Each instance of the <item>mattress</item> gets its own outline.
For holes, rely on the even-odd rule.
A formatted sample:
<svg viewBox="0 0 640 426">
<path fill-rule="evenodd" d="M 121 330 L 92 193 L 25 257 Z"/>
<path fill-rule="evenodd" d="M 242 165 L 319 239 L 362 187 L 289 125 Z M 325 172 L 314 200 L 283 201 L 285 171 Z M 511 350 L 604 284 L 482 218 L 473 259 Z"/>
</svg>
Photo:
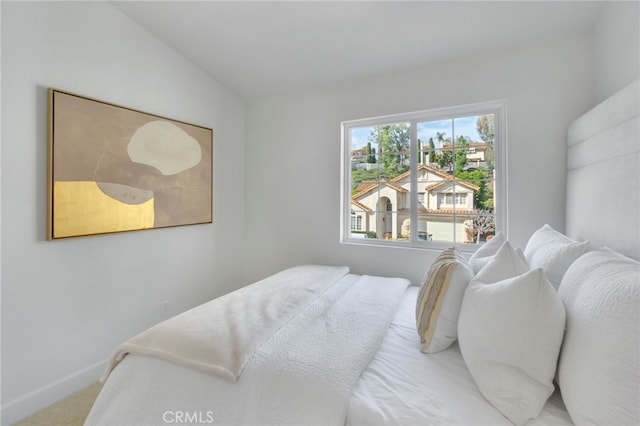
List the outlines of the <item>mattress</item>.
<svg viewBox="0 0 640 426">
<path fill-rule="evenodd" d="M 362 425 L 512 425 L 509 421 L 483 397 L 466 367 L 457 343 L 444 351 L 432 354 L 420 353 L 420 342 L 416 331 L 415 307 L 418 288 L 414 286 L 408 288 L 387 334 L 374 358 L 362 374 L 352 396 L 346 424 L 351 426 Z M 573 425 L 557 389 L 545 406 L 540 416 L 527 425 Z"/>
<path fill-rule="evenodd" d="M 480 393 L 465 365 L 456 343 L 446 351 L 429 355 L 421 353 L 415 326 L 415 303 L 418 287 L 409 287 L 403 296 L 400 307 L 375 356 L 365 369 L 355 388 L 351 399 L 345 424 L 350 425 L 435 425 L 439 424 L 458 425 L 510 425 L 511 423 L 487 402 Z M 248 402 L 254 395 L 251 381 L 241 375 L 237 382 L 230 383 L 215 376 L 150 356 L 130 354 L 112 372 L 85 424 L 152 425 L 184 422 L 206 424 L 277 424 L 269 421 L 239 421 Z M 572 424 L 557 392 L 548 401 L 541 416 L 528 424 L 532 425 L 568 425 Z"/>
</svg>

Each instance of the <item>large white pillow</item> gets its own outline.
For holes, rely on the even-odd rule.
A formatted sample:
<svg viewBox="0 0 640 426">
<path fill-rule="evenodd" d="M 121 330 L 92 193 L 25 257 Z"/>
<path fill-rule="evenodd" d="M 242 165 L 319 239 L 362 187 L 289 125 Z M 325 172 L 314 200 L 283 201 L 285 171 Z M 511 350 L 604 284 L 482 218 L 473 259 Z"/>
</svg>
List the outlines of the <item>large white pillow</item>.
<svg viewBox="0 0 640 426">
<path fill-rule="evenodd" d="M 558 291 L 566 307 L 567 315 L 567 327 L 559 364 L 558 375 L 560 389 L 567 409 L 573 421 L 578 424 L 623 425 L 640 425 L 640 263 L 606 249 L 597 249 L 585 254 L 569 267 Z"/>
<path fill-rule="evenodd" d="M 475 251 L 469 259 L 469 265 L 475 274 L 492 259 L 502 245 L 506 240 L 503 234 L 499 231 L 491 240 L 480 247 Z"/>
<path fill-rule="evenodd" d="M 587 251 L 588 247 L 588 242 L 577 242 L 557 231 L 547 224 L 546 224 L 532 234 L 524 250 L 524 254 L 531 268 L 542 268 L 550 282 L 557 290 L 564 274 L 570 265 L 579 257 Z"/>
<path fill-rule="evenodd" d="M 565 314 L 563 305 L 558 294 L 548 281 L 540 268 L 493 282 L 481 281 L 523 269 L 524 262 L 516 252 L 504 244 L 500 251 L 510 251 L 508 258 L 511 263 L 506 265 L 498 255 L 477 274 L 465 293 L 458 322 L 458 338 L 461 352 L 469 370 L 485 398 L 512 422 L 519 425 L 537 417 L 554 389 L 553 382 L 565 324 Z"/>
<path fill-rule="evenodd" d="M 457 338 L 457 326 L 460 307 L 464 293 L 472 277 L 473 273 L 463 257 L 458 250 L 452 247 L 443 251 L 436 259 L 425 276 L 417 297 L 416 310 L 417 329 L 421 342 L 421 351 L 427 353 L 439 352 L 449 347 Z"/>
</svg>

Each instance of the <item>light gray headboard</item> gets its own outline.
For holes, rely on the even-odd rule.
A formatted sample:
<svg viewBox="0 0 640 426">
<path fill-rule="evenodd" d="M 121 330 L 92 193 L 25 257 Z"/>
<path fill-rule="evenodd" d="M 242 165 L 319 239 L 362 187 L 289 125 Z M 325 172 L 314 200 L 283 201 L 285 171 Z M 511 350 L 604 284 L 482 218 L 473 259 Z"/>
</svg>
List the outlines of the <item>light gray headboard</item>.
<svg viewBox="0 0 640 426">
<path fill-rule="evenodd" d="M 640 103 L 640 83 L 636 80 L 576 120 L 568 129 L 568 160 L 566 222 L 566 235 L 578 240 L 590 240 L 592 247 L 606 246 L 635 259 L 640 259 L 640 123 L 639 119 Z"/>
</svg>

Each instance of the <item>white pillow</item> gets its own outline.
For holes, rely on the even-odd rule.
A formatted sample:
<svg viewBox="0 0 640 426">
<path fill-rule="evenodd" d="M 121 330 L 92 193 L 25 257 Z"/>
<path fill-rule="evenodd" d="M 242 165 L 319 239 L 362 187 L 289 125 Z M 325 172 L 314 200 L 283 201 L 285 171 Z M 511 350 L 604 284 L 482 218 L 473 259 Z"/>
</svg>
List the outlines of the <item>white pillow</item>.
<svg viewBox="0 0 640 426">
<path fill-rule="evenodd" d="M 491 240 L 480 247 L 473 253 L 469 260 L 469 264 L 475 274 L 485 265 L 487 264 L 506 240 L 503 234 L 499 231 Z"/>
<path fill-rule="evenodd" d="M 640 263 L 606 249 L 589 251 L 569 267 L 558 291 L 565 305 L 567 313 L 567 327 L 558 370 L 559 385 L 567 409 L 573 421 L 578 424 L 625 425 L 640 425 Z"/>
<path fill-rule="evenodd" d="M 547 224 L 533 233 L 525 247 L 524 254 L 531 268 L 542 268 L 551 284 L 557 289 L 561 281 L 564 274 L 570 265 L 579 257 L 587 251 L 588 246 L 588 242 L 577 242 L 557 231 Z"/>
<path fill-rule="evenodd" d="M 472 271 L 458 250 L 452 247 L 443 251 L 436 259 L 425 276 L 417 297 L 416 310 L 417 329 L 421 342 L 421 351 L 427 353 L 439 352 L 449 347 L 457 338 L 457 326 L 460 307 L 466 288 L 473 275 Z"/>
<path fill-rule="evenodd" d="M 520 256 L 512 250 L 511 256 L 512 264 L 506 267 L 496 258 L 484 267 L 468 287 L 462 303 L 458 326 L 459 343 L 461 352 L 469 370 L 485 398 L 512 422 L 519 425 L 537 417 L 554 389 L 553 381 L 564 330 L 565 316 L 564 308 L 559 296 L 540 268 L 492 283 L 481 282 L 477 280 L 506 274 L 509 269 L 514 270 L 522 267 Z"/>
<path fill-rule="evenodd" d="M 518 249 L 513 249 L 509 242 L 505 241 L 496 253 L 489 261 L 472 279 L 473 282 L 479 282 L 487 284 L 492 283 L 523 274 L 530 270 L 522 252 Z"/>
</svg>

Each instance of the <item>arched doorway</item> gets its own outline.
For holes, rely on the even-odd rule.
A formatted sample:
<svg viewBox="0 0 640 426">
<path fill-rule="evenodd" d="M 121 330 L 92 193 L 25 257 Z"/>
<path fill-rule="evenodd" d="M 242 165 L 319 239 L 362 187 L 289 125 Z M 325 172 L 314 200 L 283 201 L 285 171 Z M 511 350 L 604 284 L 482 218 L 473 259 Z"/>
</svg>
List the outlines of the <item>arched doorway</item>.
<svg viewBox="0 0 640 426">
<path fill-rule="evenodd" d="M 377 233 L 377 238 L 391 238 L 393 235 L 393 214 L 392 216 L 393 206 L 391 200 L 387 197 L 381 197 L 378 201 L 376 209 L 378 213 L 377 221 L 376 225 Z"/>
</svg>

